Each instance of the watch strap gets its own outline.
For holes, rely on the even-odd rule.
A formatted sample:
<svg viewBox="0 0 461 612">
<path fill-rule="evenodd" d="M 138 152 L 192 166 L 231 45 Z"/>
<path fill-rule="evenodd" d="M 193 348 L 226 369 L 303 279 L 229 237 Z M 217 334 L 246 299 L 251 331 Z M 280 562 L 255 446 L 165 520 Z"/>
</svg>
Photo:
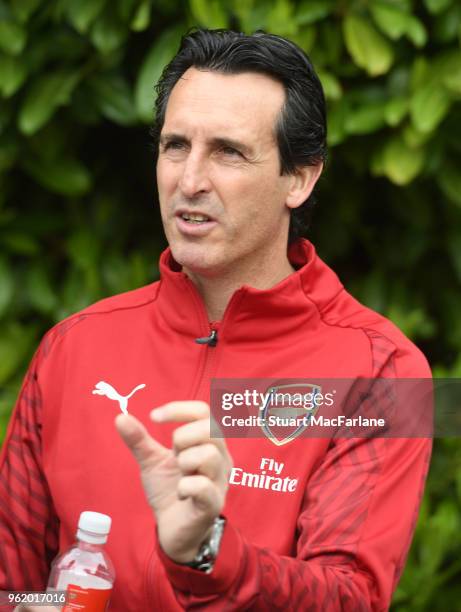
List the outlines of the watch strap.
<svg viewBox="0 0 461 612">
<path fill-rule="evenodd" d="M 207 573 L 211 573 L 213 569 L 218 553 L 224 530 L 226 519 L 220 516 L 214 519 L 210 535 L 201 545 L 199 550 L 193 561 L 183 564 L 193 569 Z"/>
</svg>

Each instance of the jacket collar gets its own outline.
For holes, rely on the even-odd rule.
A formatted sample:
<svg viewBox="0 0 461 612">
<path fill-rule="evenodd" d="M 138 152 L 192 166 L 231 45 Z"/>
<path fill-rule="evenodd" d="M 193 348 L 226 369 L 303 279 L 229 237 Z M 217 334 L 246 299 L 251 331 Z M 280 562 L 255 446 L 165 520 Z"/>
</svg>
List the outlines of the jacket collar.
<svg viewBox="0 0 461 612">
<path fill-rule="evenodd" d="M 289 259 L 296 270 L 282 281 L 270 289 L 261 290 L 244 285 L 234 293 L 220 322 L 210 325 L 202 299 L 195 286 L 174 259 L 168 247 L 161 255 L 159 267 L 161 279 L 157 301 L 158 311 L 162 320 L 169 328 L 193 341 L 198 337 L 209 336 L 211 327 L 218 329 L 219 338 L 230 342 L 259 341 L 283 334 L 290 334 L 305 325 L 315 326 L 320 318 L 320 313 L 343 288 L 335 273 L 319 258 L 312 243 L 305 239 L 301 239 L 290 246 L 288 253 Z"/>
</svg>

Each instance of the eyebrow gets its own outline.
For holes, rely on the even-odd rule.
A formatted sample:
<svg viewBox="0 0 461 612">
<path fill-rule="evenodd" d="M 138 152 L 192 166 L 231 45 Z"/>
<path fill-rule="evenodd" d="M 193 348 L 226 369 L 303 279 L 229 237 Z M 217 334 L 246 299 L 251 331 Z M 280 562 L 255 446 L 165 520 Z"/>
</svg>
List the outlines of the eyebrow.
<svg viewBox="0 0 461 612">
<path fill-rule="evenodd" d="M 239 150 L 245 155 L 251 157 L 254 153 L 253 149 L 248 145 L 238 140 L 226 137 L 215 137 L 208 140 L 206 144 L 214 148 L 225 147 L 230 147 Z M 164 145 L 170 142 L 174 141 L 186 144 L 190 144 L 190 141 L 183 135 L 176 133 L 168 133 L 160 135 L 160 143 Z"/>
</svg>

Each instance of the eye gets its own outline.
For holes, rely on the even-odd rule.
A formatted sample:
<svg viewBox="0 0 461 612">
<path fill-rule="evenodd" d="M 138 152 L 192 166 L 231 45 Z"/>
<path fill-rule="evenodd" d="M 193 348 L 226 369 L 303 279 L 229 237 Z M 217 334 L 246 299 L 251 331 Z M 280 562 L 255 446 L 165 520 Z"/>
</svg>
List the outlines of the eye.
<svg viewBox="0 0 461 612">
<path fill-rule="evenodd" d="M 167 141 L 163 146 L 163 151 L 173 150 L 183 150 L 185 146 L 185 144 L 179 141 Z"/>
<path fill-rule="evenodd" d="M 225 155 L 234 156 L 242 156 L 240 152 L 232 147 L 228 146 L 225 146 L 220 149 Z"/>
</svg>

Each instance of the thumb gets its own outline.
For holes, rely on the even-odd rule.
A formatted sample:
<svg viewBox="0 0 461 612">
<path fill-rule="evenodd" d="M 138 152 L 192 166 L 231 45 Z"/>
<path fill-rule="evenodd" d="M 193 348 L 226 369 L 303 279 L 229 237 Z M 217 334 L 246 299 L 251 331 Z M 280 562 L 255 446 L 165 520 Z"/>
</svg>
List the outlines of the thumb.
<svg viewBox="0 0 461 612">
<path fill-rule="evenodd" d="M 116 428 L 123 440 L 134 456 L 141 468 L 154 465 L 164 458 L 170 451 L 151 437 L 142 423 L 132 415 L 118 414 L 115 420 Z"/>
</svg>

